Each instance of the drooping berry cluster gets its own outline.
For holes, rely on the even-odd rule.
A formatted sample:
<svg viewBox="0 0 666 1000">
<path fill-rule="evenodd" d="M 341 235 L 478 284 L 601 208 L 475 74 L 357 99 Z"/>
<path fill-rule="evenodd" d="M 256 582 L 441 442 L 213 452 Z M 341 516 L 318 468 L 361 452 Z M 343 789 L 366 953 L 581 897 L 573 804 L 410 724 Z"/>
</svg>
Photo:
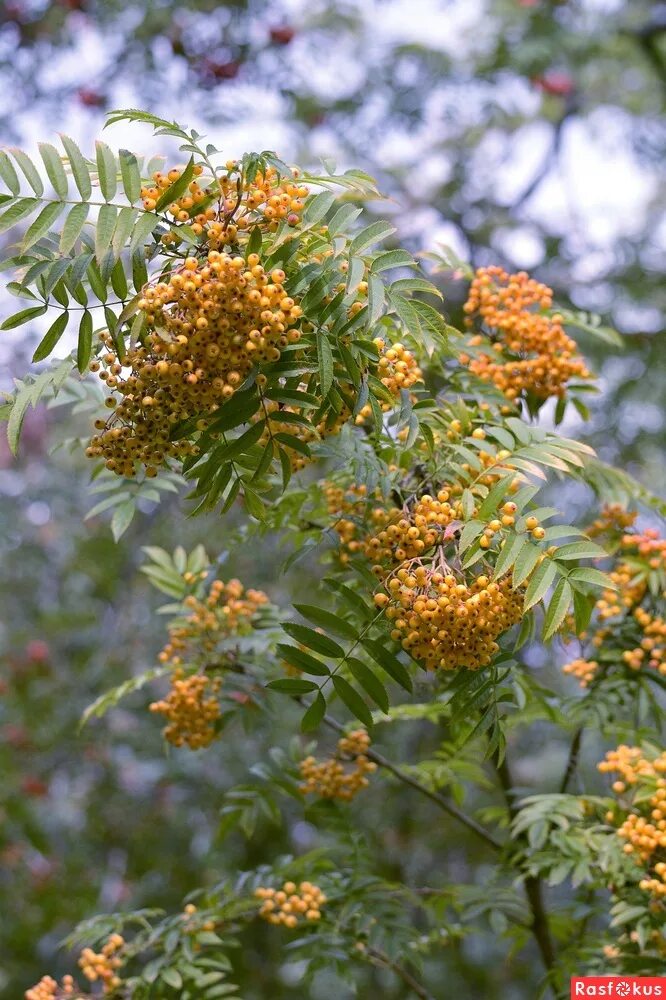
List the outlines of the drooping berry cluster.
<svg viewBox="0 0 666 1000">
<path fill-rule="evenodd" d="M 392 565 L 410 559 L 420 557 L 437 543 L 450 537 L 446 530 L 462 517 L 462 509 L 459 501 L 450 504 L 450 492 L 446 489 L 441 489 L 435 497 L 424 493 L 403 516 L 389 524 L 375 535 L 368 538 L 364 546 L 365 555 L 377 564 L 375 570 L 377 575 L 384 575 L 385 571 L 382 564 Z"/>
<path fill-rule="evenodd" d="M 484 381 L 491 382 L 509 399 L 516 399 L 527 394 L 539 400 L 563 396 L 569 381 L 575 378 L 590 378 L 589 373 L 574 341 L 565 334 L 560 314 L 545 314 L 552 306 L 552 290 L 532 279 L 524 272 L 509 275 L 503 268 L 494 266 L 477 270 L 464 307 L 467 327 L 473 327 L 477 320 L 481 322 L 484 333 L 491 341 L 490 350 L 475 350 L 484 346 L 485 336 L 477 335 L 470 338 L 469 345 L 473 352 L 461 355 L 460 361 Z"/>
<path fill-rule="evenodd" d="M 308 446 L 316 441 L 339 433 L 342 428 L 351 418 L 351 410 L 343 403 L 338 414 L 325 417 L 318 421 L 314 426 L 310 423 L 300 422 L 307 414 L 296 406 L 278 404 L 274 401 L 265 401 L 261 411 L 256 414 L 254 421 L 266 417 L 266 425 L 259 441 L 264 447 L 272 439 L 280 440 L 280 447 L 288 456 L 292 471 L 298 471 L 306 466 L 312 457 L 281 439 L 279 435 L 287 435 L 291 438 L 295 438 L 304 445 Z"/>
<path fill-rule="evenodd" d="M 312 922 L 317 921 L 321 918 L 321 908 L 327 901 L 325 894 L 315 885 L 307 881 L 302 881 L 298 886 L 293 882 L 289 881 L 285 882 L 281 890 L 270 888 L 260 887 L 255 890 L 255 897 L 263 901 L 259 913 L 262 918 L 273 924 L 281 924 L 289 928 L 294 928 L 303 920 Z"/>
<path fill-rule="evenodd" d="M 616 503 L 603 505 L 598 517 L 586 529 L 586 534 L 591 538 L 604 537 L 616 534 L 622 534 L 632 527 L 637 517 L 637 511 L 628 511 L 622 504 Z"/>
<path fill-rule="evenodd" d="M 60 985 L 50 976 L 47 975 L 42 977 L 36 985 L 26 991 L 24 995 L 24 1000 L 59 1000 L 66 997 L 73 998 L 79 993 L 71 975 L 65 975 L 62 980 Z"/>
<path fill-rule="evenodd" d="M 666 897 L 666 752 L 647 752 L 640 748 L 622 745 L 615 750 L 608 752 L 604 761 L 597 766 L 601 772 L 618 774 L 619 778 L 612 785 L 613 790 L 620 800 L 616 808 L 608 812 L 606 820 L 617 827 L 618 835 L 625 841 L 624 852 L 635 857 L 637 862 L 645 869 L 645 877 L 640 880 L 639 887 L 657 898 Z"/>
<path fill-rule="evenodd" d="M 270 602 L 267 595 L 262 591 L 251 588 L 247 590 L 237 578 L 226 582 L 216 579 L 211 582 L 207 597 L 200 599 L 193 595 L 186 597 L 183 603 L 188 612 L 185 617 L 176 619 L 169 627 L 169 639 L 158 658 L 160 662 L 178 666 L 184 664 L 198 664 L 204 666 L 209 664 L 211 655 L 216 649 L 220 640 L 233 635 L 250 633 L 255 615 Z"/>
<path fill-rule="evenodd" d="M 315 794 L 322 798 L 350 801 L 364 788 L 368 786 L 368 775 L 376 771 L 377 765 L 367 757 L 367 751 L 370 745 L 370 738 L 365 729 L 357 729 L 338 741 L 336 755 L 324 761 L 317 761 L 312 755 L 305 758 L 300 765 L 300 773 L 303 780 L 299 790 L 304 794 Z M 345 761 L 352 759 L 353 767 L 345 767 Z"/>
<path fill-rule="evenodd" d="M 596 622 L 590 633 L 585 633 L 579 638 L 588 638 L 596 651 L 594 659 L 579 658 L 564 666 L 564 672 L 579 678 L 582 687 L 587 686 L 600 669 L 600 654 L 607 663 L 622 662 L 629 670 L 637 671 L 647 668 L 666 676 L 666 617 L 658 603 L 666 595 L 664 577 L 666 570 L 666 542 L 654 528 L 640 533 L 625 533 L 619 541 L 616 564 L 608 574 L 616 589 L 605 588 L 595 606 Z M 606 537 L 634 520 L 636 515 L 614 508 L 607 515 L 603 514 L 595 524 L 603 525 Z"/>
<path fill-rule="evenodd" d="M 163 731 L 164 738 L 177 748 L 186 745 L 193 750 L 204 748 L 210 745 L 218 734 L 216 724 L 221 716 L 221 708 L 216 695 L 222 685 L 219 677 L 212 678 L 199 672 L 186 677 L 181 669 L 176 669 L 171 677 L 171 689 L 165 698 L 150 704 L 150 712 L 163 714 L 169 723 Z"/>
<path fill-rule="evenodd" d="M 300 331 L 294 328 L 301 315 L 301 308 L 284 290 L 285 273 L 278 269 L 266 274 L 257 254 L 250 254 L 246 262 L 242 257 L 211 250 L 203 261 L 192 256 L 157 285 L 145 287 L 138 307 L 143 311 L 150 331 L 146 344 L 129 351 L 121 364 L 109 334 L 102 335 L 107 352 L 102 358 L 100 377 L 112 392 L 106 403 L 114 411 L 106 422 L 100 420 L 87 452 L 89 457 L 104 458 L 108 469 L 124 476 L 134 476 L 138 464 L 145 466 L 150 476 L 170 458 L 184 458 L 197 451 L 189 436 L 171 441 L 169 432 L 179 422 L 198 418 L 197 430 L 205 430 L 218 407 L 232 396 L 255 365 L 278 360 L 283 347 L 300 339 Z M 99 370 L 99 362 L 92 362 L 92 370 Z M 125 368 L 131 369 L 129 376 L 122 375 Z"/>
<path fill-rule="evenodd" d="M 402 567 L 386 581 L 385 587 L 375 595 L 375 605 L 386 610 L 386 614 L 393 624 L 392 637 L 429 669 L 479 669 L 489 664 L 499 648 L 496 641 L 502 633 L 521 620 L 523 609 L 522 593 L 513 589 L 508 577 L 492 583 L 486 575 L 479 576 L 470 584 L 461 576 L 434 570 L 429 566 L 415 565 L 409 568 Z"/>
<path fill-rule="evenodd" d="M 377 337 L 373 341 L 380 353 L 378 364 L 377 377 L 395 400 L 400 400 L 401 390 L 408 390 L 422 380 L 422 372 L 413 353 L 400 342 L 387 346 L 387 342 L 382 338 Z M 361 425 L 372 416 L 372 409 L 370 405 L 366 405 L 359 412 L 356 418 L 356 423 Z M 386 412 L 391 409 L 391 404 L 385 400 L 380 400 L 380 407 Z"/>
<path fill-rule="evenodd" d="M 125 946 L 125 942 L 122 936 L 118 934 L 112 934 L 104 945 L 99 953 L 94 952 L 91 948 L 83 948 L 78 963 L 83 973 L 90 982 L 102 981 L 104 993 L 109 993 L 121 985 L 121 980 L 117 973 L 124 963 L 120 953 Z"/>
<path fill-rule="evenodd" d="M 378 492 L 372 497 L 377 502 L 371 507 L 367 493 L 367 488 L 363 485 L 351 485 L 346 489 L 333 483 L 324 483 L 323 488 L 324 498 L 328 511 L 335 519 L 333 526 L 340 538 L 341 548 L 339 556 L 342 563 L 348 562 L 350 556 L 359 553 L 369 558 L 367 547 L 368 538 L 381 529 L 400 513 L 399 509 L 393 505 L 382 505 L 382 500 Z"/>
</svg>

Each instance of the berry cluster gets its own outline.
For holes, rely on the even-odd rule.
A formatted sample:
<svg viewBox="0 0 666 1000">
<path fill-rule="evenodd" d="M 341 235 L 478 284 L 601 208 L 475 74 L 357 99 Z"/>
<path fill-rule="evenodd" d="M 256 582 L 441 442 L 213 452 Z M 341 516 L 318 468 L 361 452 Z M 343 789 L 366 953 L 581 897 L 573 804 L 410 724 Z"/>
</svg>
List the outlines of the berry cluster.
<svg viewBox="0 0 666 1000">
<path fill-rule="evenodd" d="M 317 761 L 312 755 L 305 758 L 300 765 L 300 773 L 303 780 L 299 790 L 304 794 L 315 794 L 326 799 L 340 799 L 348 802 L 369 784 L 367 775 L 376 771 L 377 765 L 368 759 L 367 752 L 370 745 L 370 737 L 364 729 L 357 729 L 338 741 L 336 756 L 323 761 Z M 353 767 L 346 770 L 343 761 L 349 759 L 353 760 Z"/>
<path fill-rule="evenodd" d="M 378 576 L 384 576 L 385 570 L 381 564 L 392 564 L 401 563 L 406 560 L 420 557 L 439 542 L 446 541 L 451 537 L 451 529 L 457 526 L 462 517 L 462 508 L 459 501 L 450 502 L 451 495 L 449 489 L 443 489 L 437 492 L 436 498 L 427 493 L 415 500 L 414 505 L 401 516 L 397 511 L 397 519 L 388 524 L 374 536 L 370 536 L 364 543 L 364 554 L 376 564 L 374 570 Z"/>
<path fill-rule="evenodd" d="M 45 975 L 36 985 L 29 989 L 24 994 L 24 1000 L 59 1000 L 66 997 L 74 998 L 78 992 L 73 979 L 70 975 L 64 975 L 60 986 L 51 976 Z"/>
<path fill-rule="evenodd" d="M 158 661 L 176 666 L 197 661 L 206 666 L 220 640 L 231 635 L 246 634 L 251 631 L 253 619 L 261 608 L 270 602 L 263 590 L 246 589 L 238 579 L 232 579 L 227 582 L 215 578 L 211 583 L 207 597 L 200 599 L 192 595 L 186 597 L 183 603 L 188 612 L 184 618 L 175 620 L 169 629 L 169 640 L 159 655 Z"/>
<path fill-rule="evenodd" d="M 260 887 L 255 890 L 255 897 L 263 901 L 259 913 L 262 918 L 273 924 L 282 924 L 290 929 L 297 926 L 301 919 L 308 921 L 318 921 L 321 916 L 321 907 L 326 901 L 326 896 L 317 886 L 307 881 L 303 881 L 298 886 L 293 882 L 289 881 L 284 883 L 282 890 Z"/>
<path fill-rule="evenodd" d="M 586 533 L 590 538 L 594 538 L 622 533 L 632 528 L 637 517 L 637 511 L 627 511 L 620 503 L 611 503 L 603 506 L 598 517 L 586 529 Z"/>
<path fill-rule="evenodd" d="M 139 304 L 150 330 L 146 343 L 129 351 L 121 365 L 109 333 L 101 335 L 107 351 L 102 358 L 100 377 L 112 391 L 106 402 L 113 414 L 95 425 L 100 432 L 92 438 L 87 453 L 90 458 L 104 457 L 108 469 L 124 476 L 134 476 L 138 462 L 150 477 L 170 458 L 183 458 L 196 453 L 196 447 L 189 438 L 170 440 L 170 431 L 180 422 L 198 417 L 197 430 L 205 430 L 218 407 L 233 395 L 256 364 L 279 360 L 283 346 L 299 341 L 300 331 L 294 328 L 301 315 L 301 308 L 284 290 L 285 273 L 278 269 L 266 274 L 257 254 L 250 254 L 246 262 L 242 257 L 211 250 L 203 261 L 192 256 L 157 284 L 145 287 Z M 123 377 L 123 367 L 132 369 L 128 377 Z M 92 370 L 100 370 L 99 361 L 91 364 Z"/>
<path fill-rule="evenodd" d="M 666 677 L 666 618 L 655 610 L 654 605 L 659 595 L 647 584 L 651 574 L 657 578 L 666 571 L 666 543 L 653 528 L 643 532 L 623 534 L 619 542 L 617 563 L 608 574 L 617 589 L 605 589 L 595 606 L 597 625 L 589 637 L 586 632 L 579 638 L 589 638 L 594 649 L 606 651 L 605 659 L 610 663 L 607 647 L 621 645 L 617 657 L 628 668 L 636 672 L 646 667 Z M 636 518 L 615 504 L 595 522 L 606 534 L 616 532 Z M 583 687 L 587 686 L 599 669 L 599 660 L 579 658 L 565 665 L 564 672 L 577 677 Z"/>
<path fill-rule="evenodd" d="M 291 178 L 280 178 L 274 167 L 268 166 L 251 180 L 241 177 L 238 161 L 230 160 L 225 164 L 226 172 L 204 189 L 197 180 L 205 171 L 201 164 L 194 165 L 194 177 L 184 194 L 170 204 L 167 211 L 177 222 L 189 224 L 196 235 L 206 234 L 210 247 L 215 248 L 237 241 L 239 232 L 256 225 L 274 232 L 279 222 L 283 220 L 294 226 L 300 218 L 309 189 L 297 182 L 298 170 L 293 168 Z M 181 178 L 184 168 L 174 167 L 165 173 L 158 171 L 152 174 L 153 184 L 141 188 L 144 209 L 154 211 L 161 194 Z M 169 244 L 177 240 L 176 234 L 169 232 L 163 238 L 163 243 Z"/>
<path fill-rule="evenodd" d="M 605 760 L 597 766 L 602 773 L 614 773 L 620 776 L 611 786 L 616 795 L 631 799 L 631 806 L 608 811 L 606 819 L 618 828 L 618 835 L 625 841 L 624 852 L 635 857 L 647 869 L 646 876 L 639 881 L 640 888 L 657 897 L 666 897 L 666 866 L 664 850 L 666 846 L 666 758 L 666 752 L 648 754 L 640 748 L 622 745 L 615 750 L 608 752 Z"/>
<path fill-rule="evenodd" d="M 78 963 L 87 979 L 91 982 L 102 981 L 105 993 L 111 992 L 121 984 L 121 979 L 117 976 L 117 971 L 123 964 L 123 960 L 119 954 L 125 944 L 123 937 L 115 932 L 109 938 L 98 954 L 89 948 L 83 949 Z"/>
<path fill-rule="evenodd" d="M 388 524 L 394 517 L 399 517 L 400 513 L 397 507 L 380 506 L 381 499 L 378 494 L 371 498 L 377 501 L 374 506 L 370 506 L 366 487 L 352 485 L 346 489 L 331 483 L 324 483 L 323 492 L 328 511 L 335 518 L 334 527 L 340 538 L 341 548 L 339 557 L 342 563 L 348 562 L 350 556 L 359 553 L 369 557 L 366 549 L 368 538 L 367 533 L 368 529 L 378 531 Z"/>
<path fill-rule="evenodd" d="M 386 614 L 393 624 L 392 637 L 415 658 L 421 660 L 428 669 L 453 669 L 461 667 L 475 670 L 488 665 L 499 649 L 496 640 L 502 633 L 521 620 L 523 601 L 520 592 L 513 589 L 507 577 L 492 583 L 486 575 L 478 576 L 471 585 L 450 571 L 439 572 L 420 564 L 408 568 L 402 567 L 385 582 L 385 589 L 375 595 L 376 606 L 386 609 Z"/>
<path fill-rule="evenodd" d="M 373 342 L 380 352 L 377 374 L 378 378 L 394 399 L 399 400 L 402 390 L 408 390 L 422 379 L 422 372 L 413 353 L 401 343 L 396 343 L 387 347 L 386 342 L 383 338 L 375 338 Z M 359 412 L 356 418 L 356 424 L 361 425 L 372 416 L 372 409 L 370 405 L 366 405 Z M 381 408 L 386 412 L 391 409 L 391 404 L 384 399 L 380 404 Z"/>
<path fill-rule="evenodd" d="M 503 268 L 495 266 L 477 269 L 464 308 L 467 326 L 472 327 L 477 319 L 483 324 L 484 331 L 492 342 L 490 352 L 482 350 L 460 356 L 460 361 L 484 381 L 491 382 L 509 399 L 513 400 L 526 394 L 543 401 L 552 396 L 563 398 L 568 382 L 573 378 L 589 378 L 590 374 L 578 353 L 575 342 L 565 334 L 560 314 L 545 315 L 552 305 L 552 290 L 532 279 L 524 272 L 510 275 Z M 482 347 L 485 337 L 478 335 L 470 338 L 469 346 L 474 349 Z"/>
<path fill-rule="evenodd" d="M 221 685 L 221 680 L 199 673 L 185 676 L 182 670 L 176 669 L 172 675 L 170 692 L 164 699 L 151 703 L 149 707 L 151 712 L 163 714 L 169 722 L 163 732 L 165 739 L 177 748 L 186 744 L 190 749 L 195 750 L 207 747 L 216 737 L 218 732 L 216 724 L 221 716 L 221 709 L 216 695 Z"/>
</svg>

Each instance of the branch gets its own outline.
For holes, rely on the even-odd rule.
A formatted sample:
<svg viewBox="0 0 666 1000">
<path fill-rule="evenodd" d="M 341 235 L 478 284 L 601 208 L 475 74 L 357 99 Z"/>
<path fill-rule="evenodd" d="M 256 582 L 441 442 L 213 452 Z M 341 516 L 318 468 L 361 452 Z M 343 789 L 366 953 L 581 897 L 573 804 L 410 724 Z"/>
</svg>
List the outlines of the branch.
<svg viewBox="0 0 666 1000">
<path fill-rule="evenodd" d="M 574 734 L 569 752 L 566 768 L 559 789 L 560 794 L 565 793 L 568 785 L 576 769 L 579 760 L 582 740 L 584 729 L 580 727 Z"/>
<path fill-rule="evenodd" d="M 543 899 L 541 878 L 533 876 L 527 876 L 524 883 L 526 895 L 532 918 L 530 929 L 535 939 L 544 965 L 548 973 L 552 974 L 555 968 L 556 960 L 555 951 L 552 940 L 548 918 Z M 496 756 L 495 765 L 511 821 L 516 817 L 517 811 L 511 797 L 513 782 L 508 762 L 505 756 L 501 761 Z"/>
<path fill-rule="evenodd" d="M 479 823 L 444 796 L 437 792 L 431 790 L 409 774 L 380 754 L 370 748 L 364 753 L 368 758 L 378 765 L 391 773 L 402 782 L 416 790 L 437 804 L 441 809 L 460 822 L 482 839 L 495 850 L 502 850 L 504 845 Z M 339 722 L 327 714 L 323 721 L 331 728 L 339 733 L 345 733 L 345 728 Z"/>
<path fill-rule="evenodd" d="M 514 211 L 523 205 L 534 193 L 549 174 L 554 162 L 558 159 L 561 147 L 564 126 L 566 122 L 573 113 L 574 108 L 571 104 L 565 110 L 559 119 L 555 122 L 551 141 L 544 157 L 534 176 L 527 186 L 509 208 Z"/>
<path fill-rule="evenodd" d="M 375 964 L 389 968 L 405 983 L 420 1000 L 433 1000 L 432 995 L 411 975 L 407 969 L 393 961 L 388 955 L 379 949 L 368 946 L 366 950 L 367 955 L 373 960 Z"/>
</svg>

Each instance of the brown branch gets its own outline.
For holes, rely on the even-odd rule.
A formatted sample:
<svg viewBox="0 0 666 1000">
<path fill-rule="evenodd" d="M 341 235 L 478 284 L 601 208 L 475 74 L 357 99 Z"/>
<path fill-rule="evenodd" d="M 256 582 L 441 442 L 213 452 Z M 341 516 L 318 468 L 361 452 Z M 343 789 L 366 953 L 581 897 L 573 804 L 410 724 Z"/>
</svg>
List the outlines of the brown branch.
<svg viewBox="0 0 666 1000">
<path fill-rule="evenodd" d="M 432 996 L 411 974 L 407 969 L 395 962 L 385 953 L 379 949 L 368 946 L 366 949 L 366 953 L 373 962 L 375 964 L 389 968 L 407 985 L 420 1000 L 435 1000 Z"/>
<path fill-rule="evenodd" d="M 583 733 L 582 725 L 574 734 L 570 748 L 566 768 L 559 789 L 560 794 L 564 794 L 571 779 L 577 767 L 580 755 Z"/>
<path fill-rule="evenodd" d="M 541 879 L 535 876 L 527 876 L 524 883 L 526 895 L 532 918 L 530 929 L 539 950 L 544 965 L 549 975 L 555 970 L 556 957 L 547 914 L 543 899 Z M 515 819 L 517 812 L 516 808 L 511 797 L 513 782 L 508 762 L 505 756 L 501 760 L 495 757 L 495 766 L 511 820 Z"/>
</svg>

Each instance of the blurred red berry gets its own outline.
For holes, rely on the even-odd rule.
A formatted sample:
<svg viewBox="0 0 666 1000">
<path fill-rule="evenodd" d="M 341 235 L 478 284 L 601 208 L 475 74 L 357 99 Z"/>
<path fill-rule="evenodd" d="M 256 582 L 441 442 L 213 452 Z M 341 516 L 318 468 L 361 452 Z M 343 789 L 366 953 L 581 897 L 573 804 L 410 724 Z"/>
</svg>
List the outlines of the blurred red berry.
<svg viewBox="0 0 666 1000">
<path fill-rule="evenodd" d="M 28 642 L 26 646 L 26 655 L 29 660 L 34 663 L 42 663 L 49 660 L 51 653 L 50 648 L 47 643 L 42 640 L 35 639 Z"/>
<path fill-rule="evenodd" d="M 202 64 L 202 68 L 205 75 L 214 80 L 227 80 L 234 79 L 238 74 L 241 64 L 238 60 L 232 60 L 224 62 L 218 62 L 209 59 L 205 59 Z"/>
<path fill-rule="evenodd" d="M 284 25 L 282 26 L 275 26 L 270 28 L 270 38 L 273 43 L 281 45 L 288 45 L 293 39 L 295 35 L 294 29 L 288 25 Z"/>
<path fill-rule="evenodd" d="M 77 92 L 77 96 L 80 103 L 85 107 L 103 107 L 106 103 L 106 96 L 103 94 L 91 88 L 82 87 Z"/>
<path fill-rule="evenodd" d="M 21 789 L 23 793 L 31 797 L 44 797 L 48 792 L 48 786 L 40 779 L 34 776 L 29 775 L 24 777 L 21 783 Z"/>
<path fill-rule="evenodd" d="M 544 92 L 556 96 L 566 96 L 572 93 L 574 89 L 574 82 L 571 76 L 565 72 L 557 71 L 548 71 L 542 75 L 533 78 L 532 83 Z"/>
</svg>

